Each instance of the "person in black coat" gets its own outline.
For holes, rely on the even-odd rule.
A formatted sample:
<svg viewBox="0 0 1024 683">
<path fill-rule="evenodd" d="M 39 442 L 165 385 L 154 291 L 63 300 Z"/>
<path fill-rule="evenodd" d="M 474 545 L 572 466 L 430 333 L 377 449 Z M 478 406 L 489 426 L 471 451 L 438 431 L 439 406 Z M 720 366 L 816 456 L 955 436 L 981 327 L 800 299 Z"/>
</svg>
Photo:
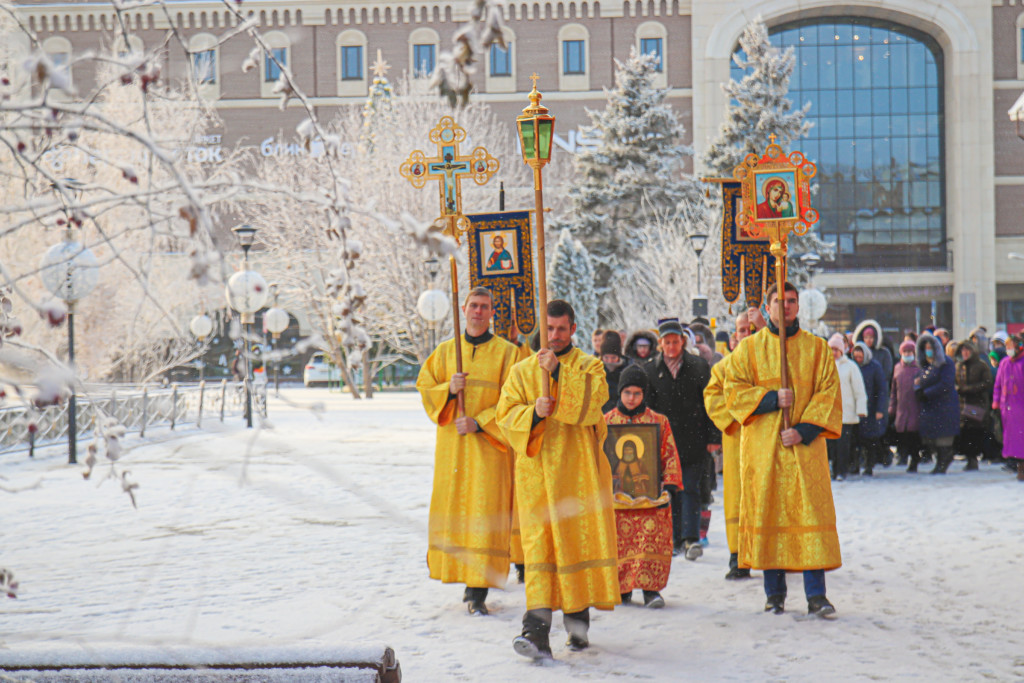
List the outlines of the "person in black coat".
<svg viewBox="0 0 1024 683">
<path fill-rule="evenodd" d="M 650 383 L 649 407 L 668 418 L 676 443 L 682 466 L 684 488 L 672 499 L 674 545 L 677 553 L 683 550 L 687 559 L 695 560 L 702 555 L 699 533 L 701 507 L 700 484 L 709 447 L 717 448 L 722 438 L 708 416 L 704 405 L 703 392 L 710 378 L 710 366 L 703 359 L 686 351 L 687 338 L 678 319 L 670 318 L 659 321 L 659 335 L 662 351 L 656 362 L 645 367 Z"/>
<path fill-rule="evenodd" d="M 622 355 L 622 338 L 616 330 L 609 330 L 604 333 L 599 350 L 601 359 L 604 365 L 607 382 L 609 387 L 617 387 L 623 370 L 629 363 Z M 605 413 L 615 407 L 619 396 L 610 396 L 602 409 Z"/>
</svg>

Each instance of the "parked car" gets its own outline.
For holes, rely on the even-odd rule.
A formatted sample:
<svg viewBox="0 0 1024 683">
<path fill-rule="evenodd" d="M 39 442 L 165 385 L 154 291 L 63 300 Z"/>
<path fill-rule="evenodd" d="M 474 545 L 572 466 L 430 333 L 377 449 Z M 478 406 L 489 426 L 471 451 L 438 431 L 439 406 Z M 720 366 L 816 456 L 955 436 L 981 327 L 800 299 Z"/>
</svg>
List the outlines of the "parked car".
<svg viewBox="0 0 1024 683">
<path fill-rule="evenodd" d="M 339 375 L 337 371 L 332 372 L 332 365 L 324 352 L 316 352 L 310 358 L 304 367 L 303 378 L 304 385 L 307 387 L 320 385 L 327 386 L 330 381 L 338 381 Z"/>
</svg>

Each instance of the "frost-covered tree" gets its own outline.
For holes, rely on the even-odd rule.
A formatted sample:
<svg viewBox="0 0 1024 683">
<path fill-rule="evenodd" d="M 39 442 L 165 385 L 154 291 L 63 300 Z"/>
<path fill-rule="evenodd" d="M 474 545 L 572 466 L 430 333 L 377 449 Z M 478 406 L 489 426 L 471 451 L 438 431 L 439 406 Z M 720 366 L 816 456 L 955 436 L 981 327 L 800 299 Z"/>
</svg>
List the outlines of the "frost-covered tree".
<svg viewBox="0 0 1024 683">
<path fill-rule="evenodd" d="M 594 272 L 589 253 L 584 245 L 573 237 L 569 229 L 562 229 L 554 251 L 548 279 L 550 298 L 560 298 L 570 302 L 573 306 L 576 314 L 577 331 L 574 342 L 582 348 L 598 325 L 597 316 L 597 296 L 594 289 Z"/>
<path fill-rule="evenodd" d="M 430 87 L 436 88 L 441 95 L 446 98 L 451 106 L 465 106 L 473 89 L 473 77 L 478 71 L 476 64 L 483 64 L 485 52 L 493 43 L 505 47 L 503 28 L 503 2 L 499 0 L 468 0 L 469 18 L 455 33 L 452 39 L 453 45 L 451 51 L 444 51 L 439 55 L 437 67 L 431 79 Z"/>
<path fill-rule="evenodd" d="M 588 112 L 592 123 L 587 134 L 598 141 L 598 146 L 579 153 L 576 158 L 577 179 L 569 194 L 574 206 L 567 222 L 575 237 L 581 240 L 590 253 L 595 272 L 595 286 L 599 301 L 599 316 L 602 323 L 610 322 L 611 312 L 606 304 L 608 294 L 626 273 L 641 244 L 640 234 L 655 212 L 672 214 L 682 205 L 691 205 L 700 201 L 701 191 L 698 183 L 685 173 L 685 160 L 694 153 L 683 141 L 684 129 L 671 106 L 665 102 L 667 91 L 654 86 L 657 63 L 654 55 L 632 52 L 625 62 L 616 61 L 615 88 L 606 92 L 607 104 L 604 110 Z"/>
<path fill-rule="evenodd" d="M 748 25 L 739 39 L 741 51 L 732 59 L 745 73 L 739 82 L 731 80 L 722 86 L 728 100 L 726 114 L 718 134 L 702 157 L 703 164 L 718 177 L 733 177 L 733 170 L 751 153 L 762 155 L 774 133 L 776 143 L 786 150 L 795 149 L 795 144 L 809 132 L 811 124 L 805 120 L 810 103 L 796 109 L 788 96 L 790 79 L 796 62 L 792 46 L 783 51 L 771 45 L 766 25 L 758 19 Z M 806 263 L 797 257 L 813 252 L 823 260 L 834 260 L 835 244 L 822 241 L 815 230 L 801 236 L 791 232 L 789 242 L 789 280 L 798 286 L 805 286 L 811 278 Z"/>
</svg>

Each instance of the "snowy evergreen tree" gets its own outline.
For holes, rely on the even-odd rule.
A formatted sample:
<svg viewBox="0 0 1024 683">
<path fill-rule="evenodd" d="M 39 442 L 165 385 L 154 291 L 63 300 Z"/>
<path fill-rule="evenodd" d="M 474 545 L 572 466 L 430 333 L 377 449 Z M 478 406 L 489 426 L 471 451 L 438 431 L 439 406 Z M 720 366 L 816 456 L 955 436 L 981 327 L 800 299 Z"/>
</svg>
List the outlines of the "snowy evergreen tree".
<svg viewBox="0 0 1024 683">
<path fill-rule="evenodd" d="M 574 342 L 578 347 L 585 348 L 591 334 L 598 325 L 598 317 L 597 296 L 594 289 L 594 271 L 590 256 L 585 246 L 573 237 L 569 229 L 563 229 L 556 246 L 551 264 L 549 280 L 549 299 L 560 298 L 571 303 L 576 313 L 577 331 Z"/>
<path fill-rule="evenodd" d="M 654 87 L 657 59 L 649 54 L 638 55 L 634 49 L 625 63 L 616 61 L 615 88 L 606 92 L 607 104 L 605 110 L 588 112 L 592 123 L 586 135 L 598 141 L 598 145 L 578 154 L 576 158 L 577 181 L 569 193 L 573 206 L 567 225 L 589 250 L 593 262 L 601 323 L 609 322 L 613 314 L 604 302 L 617 281 L 627 276 L 632 257 L 640 247 L 640 235 L 645 225 L 651 221 L 651 211 L 674 212 L 681 204 L 696 204 L 700 199 L 701 189 L 698 183 L 684 172 L 684 159 L 694 151 L 683 143 L 684 129 L 670 105 L 665 102 L 667 91 Z"/>
<path fill-rule="evenodd" d="M 728 100 L 726 116 L 717 136 L 702 157 L 702 162 L 714 175 L 731 178 L 735 167 L 750 153 L 763 154 L 773 133 L 776 137 L 775 142 L 787 151 L 798 148 L 797 142 L 809 132 L 811 124 L 804 120 L 811 103 L 795 109 L 788 96 L 790 79 L 795 65 L 795 58 L 792 46 L 783 51 L 771 45 L 766 25 L 758 19 L 747 26 L 739 40 L 741 53 L 734 56 L 735 64 L 746 72 L 740 82 L 730 81 L 722 86 Z M 805 262 L 798 259 L 802 254 L 815 253 L 823 260 L 834 260 L 835 244 L 823 241 L 813 229 L 803 236 L 791 232 L 789 240 L 789 280 L 801 288 L 810 281 L 810 273 Z"/>
</svg>

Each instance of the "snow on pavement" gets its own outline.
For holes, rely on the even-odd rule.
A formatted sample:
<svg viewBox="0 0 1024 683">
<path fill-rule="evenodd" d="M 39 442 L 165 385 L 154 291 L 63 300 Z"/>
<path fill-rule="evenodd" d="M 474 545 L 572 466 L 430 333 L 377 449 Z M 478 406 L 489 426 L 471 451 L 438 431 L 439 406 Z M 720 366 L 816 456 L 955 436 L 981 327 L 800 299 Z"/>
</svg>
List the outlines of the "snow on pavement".
<svg viewBox="0 0 1024 683">
<path fill-rule="evenodd" d="M 559 617 L 551 634 L 556 661 L 537 665 L 512 653 L 524 606 L 523 588 L 512 580 L 505 591 L 490 591 L 491 617 L 469 617 L 461 601 L 462 587 L 429 581 L 425 565 L 427 517 L 432 475 L 433 429 L 414 394 L 383 394 L 364 402 L 323 390 L 287 389 L 288 403 L 270 396 L 271 429 L 246 431 L 240 420 L 183 431 L 154 430 L 144 442 L 133 436 L 121 464 L 139 482 L 137 511 L 101 467 L 86 482 L 61 448 L 47 448 L 31 461 L 24 452 L 0 455 L 0 484 L 18 493 L 0 493 L 0 566 L 13 570 L 21 582 L 19 599 L 0 601 L 0 647 L 49 659 L 104 647 L 259 647 L 269 651 L 381 641 L 394 647 L 407 681 L 704 680 L 1024 680 L 1024 599 L 1020 507 L 1024 485 L 989 464 L 978 473 L 962 473 L 959 462 L 945 478 L 878 468 L 874 480 L 841 482 L 834 488 L 844 566 L 826 577 L 839 618 L 831 622 L 796 620 L 806 607 L 799 576 L 791 575 L 787 615 L 764 615 L 761 581 L 726 582 L 727 558 L 720 491 L 713 509 L 710 544 L 698 562 L 675 559 L 663 611 L 630 606 L 593 614 L 590 650 L 575 654 L 566 650 Z M 324 401 L 323 414 L 306 409 L 313 401 Z"/>
</svg>

